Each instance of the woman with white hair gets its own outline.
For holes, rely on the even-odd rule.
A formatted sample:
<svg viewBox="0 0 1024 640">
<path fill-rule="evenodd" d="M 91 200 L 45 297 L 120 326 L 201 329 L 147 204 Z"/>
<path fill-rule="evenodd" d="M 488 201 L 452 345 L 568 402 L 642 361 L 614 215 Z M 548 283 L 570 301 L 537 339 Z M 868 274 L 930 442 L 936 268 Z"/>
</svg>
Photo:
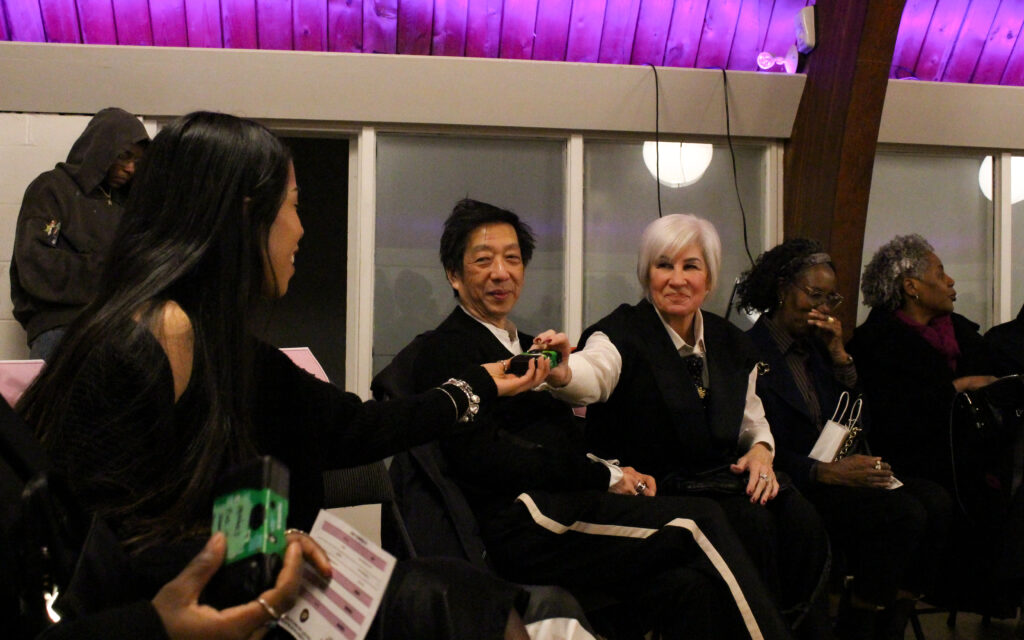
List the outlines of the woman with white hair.
<svg viewBox="0 0 1024 640">
<path fill-rule="evenodd" d="M 756 392 L 757 350 L 743 332 L 719 316 L 701 310 L 701 305 L 718 281 L 722 244 L 711 222 L 693 215 L 675 214 L 654 221 L 643 231 L 636 272 L 646 297 L 635 305 L 624 304 L 583 332 L 581 349 L 570 356 L 565 336 L 548 332 L 537 337 L 538 343 L 561 350 L 567 364 L 554 368 L 548 380 L 553 394 L 574 404 L 587 405 L 587 442 L 597 455 L 612 456 L 656 478 L 656 487 L 636 487 L 637 495 L 704 495 L 718 500 L 784 612 L 797 623 L 817 590 L 828 563 L 828 545 L 823 526 L 812 506 L 773 471 L 775 443 Z"/>
</svg>

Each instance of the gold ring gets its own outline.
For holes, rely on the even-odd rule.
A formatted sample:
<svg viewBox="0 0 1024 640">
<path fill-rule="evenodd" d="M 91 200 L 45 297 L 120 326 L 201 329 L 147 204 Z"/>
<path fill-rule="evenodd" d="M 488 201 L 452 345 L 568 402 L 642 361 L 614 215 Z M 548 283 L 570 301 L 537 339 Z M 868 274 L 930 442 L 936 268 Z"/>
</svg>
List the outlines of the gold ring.
<svg viewBox="0 0 1024 640">
<path fill-rule="evenodd" d="M 830 323 L 834 322 L 834 317 L 828 315 L 827 322 Z"/>
<path fill-rule="evenodd" d="M 874 467 L 877 471 L 882 469 L 882 463 L 881 459 L 880 459 L 875 462 Z"/>
</svg>

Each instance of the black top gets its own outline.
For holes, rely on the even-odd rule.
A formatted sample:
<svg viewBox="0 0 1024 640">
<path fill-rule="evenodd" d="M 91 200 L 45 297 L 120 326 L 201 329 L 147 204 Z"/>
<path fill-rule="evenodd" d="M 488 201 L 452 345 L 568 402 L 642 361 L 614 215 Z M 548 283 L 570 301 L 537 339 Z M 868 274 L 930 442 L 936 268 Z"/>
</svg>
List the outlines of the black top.
<svg viewBox="0 0 1024 640">
<path fill-rule="evenodd" d="M 166 640 L 168 635 L 156 610 L 150 601 L 139 601 L 129 605 L 92 614 L 73 621 L 64 621 L 48 629 L 37 640 Z"/>
<path fill-rule="evenodd" d="M 945 357 L 933 348 L 925 339 L 890 312 L 875 307 L 864 323 L 856 329 L 847 349 L 854 356 L 866 397 L 865 410 L 870 413 L 872 428 L 871 444 L 874 454 L 886 457 L 896 474 L 929 478 L 946 486 L 951 486 L 949 436 L 950 412 L 956 392 L 952 382 L 957 378 L 970 375 L 992 375 L 995 370 L 987 347 L 978 333 L 978 325 L 958 314 L 951 314 L 955 336 L 961 352 L 955 372 L 950 369 Z"/>
<path fill-rule="evenodd" d="M 137 521 L 149 513 L 118 515 L 117 510 L 140 492 L 154 486 L 178 488 L 187 481 L 179 466 L 181 450 L 189 445 L 194 426 L 188 418 L 196 413 L 191 385 L 175 405 L 170 364 L 158 342 L 148 330 L 136 324 L 124 344 L 98 344 L 89 354 L 71 390 L 71 409 L 54 429 L 46 446 L 56 466 L 66 471 L 77 496 L 88 510 L 105 514 L 120 539 L 138 533 Z M 387 403 L 368 402 L 319 380 L 295 365 L 286 355 L 265 343 L 257 343 L 254 365 L 256 383 L 251 412 L 252 438 L 259 453 L 273 455 L 291 470 L 289 525 L 308 530 L 323 502 L 323 471 L 363 464 L 467 427 L 457 423 L 453 396 L 461 414 L 468 402 L 458 389 L 449 394 L 440 389 Z M 152 592 L 139 594 L 150 598 L 164 583 L 175 576 L 205 542 L 208 533 L 168 554 L 163 547 L 146 553 L 138 568 Z M 482 411 L 492 406 L 497 393 L 493 382 L 483 367 L 476 366 L 460 369 L 460 374 L 480 397 Z M 213 495 L 195 507 L 193 523 L 183 523 L 183 528 L 208 528 Z M 158 501 L 150 508 L 160 510 Z"/>
<path fill-rule="evenodd" d="M 653 306 L 645 300 L 633 306 L 624 304 L 586 330 L 580 340 L 582 345 L 595 330 L 605 333 L 622 355 L 622 366 L 618 384 L 607 401 L 590 405 L 587 410 L 587 443 L 602 457 L 612 456 L 661 480 L 669 474 L 691 475 L 735 462 L 750 373 L 757 361 L 756 350 L 749 337 L 729 322 L 709 312 L 702 311 L 709 386 L 704 404 L 700 399 L 693 378 L 672 342 Z"/>
<path fill-rule="evenodd" d="M 491 415 L 479 421 L 476 429 L 442 440 L 442 447 L 449 469 L 479 518 L 486 518 L 491 512 L 508 506 L 523 492 L 554 490 L 566 492 L 588 489 L 608 490 L 609 472 L 603 465 L 589 461 L 582 446 L 582 436 L 569 406 L 543 392 L 527 392 L 508 398 L 499 398 Z M 422 390 L 438 384 L 470 362 L 486 362 L 507 359 L 511 354 L 486 327 L 457 307 L 435 331 L 425 336 L 414 366 L 417 390 Z M 533 337 L 519 333 L 520 346 L 524 352 L 532 345 Z"/>
<path fill-rule="evenodd" d="M 998 375 L 1024 374 L 1024 305 L 1016 318 L 1006 323 L 993 327 L 985 334 L 984 338 L 992 353 Z"/>
</svg>

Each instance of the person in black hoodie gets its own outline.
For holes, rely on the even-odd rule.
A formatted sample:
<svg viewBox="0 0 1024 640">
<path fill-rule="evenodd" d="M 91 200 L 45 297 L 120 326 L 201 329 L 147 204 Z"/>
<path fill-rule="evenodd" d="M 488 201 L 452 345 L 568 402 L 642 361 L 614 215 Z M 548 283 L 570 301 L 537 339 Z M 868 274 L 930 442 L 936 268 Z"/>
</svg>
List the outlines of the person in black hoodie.
<svg viewBox="0 0 1024 640">
<path fill-rule="evenodd" d="M 37 177 L 26 189 L 18 219 L 10 275 L 14 316 L 26 330 L 31 357 L 45 359 L 60 339 L 64 329 L 95 295 L 107 252 L 121 218 L 137 162 L 150 138 L 139 119 L 121 109 L 112 107 L 98 112 L 72 147 L 66 161 Z"/>
</svg>

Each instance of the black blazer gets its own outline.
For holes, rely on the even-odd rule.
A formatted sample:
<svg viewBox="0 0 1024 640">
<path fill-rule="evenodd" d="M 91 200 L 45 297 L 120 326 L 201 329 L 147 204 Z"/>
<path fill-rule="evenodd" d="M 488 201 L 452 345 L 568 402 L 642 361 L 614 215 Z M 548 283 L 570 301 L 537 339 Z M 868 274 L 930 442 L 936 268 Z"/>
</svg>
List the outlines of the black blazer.
<svg viewBox="0 0 1024 640">
<path fill-rule="evenodd" d="M 652 305 L 645 300 L 633 306 L 624 304 L 585 331 L 580 340 L 582 345 L 594 331 L 601 331 L 609 337 L 622 356 L 622 369 L 617 386 L 607 401 L 590 405 L 587 410 L 587 442 L 597 455 L 620 458 L 622 463 L 654 476 L 660 481 L 670 474 L 688 476 L 734 462 L 737 456 L 737 442 L 744 410 L 749 375 L 757 360 L 755 347 L 744 333 L 726 320 L 702 310 L 709 382 L 708 408 L 705 412 L 690 375 Z"/>
<path fill-rule="evenodd" d="M 985 341 L 992 353 L 998 375 L 1024 374 L 1024 305 L 1016 318 L 1006 323 L 991 328 L 984 336 Z"/>
<path fill-rule="evenodd" d="M 543 392 L 525 392 L 512 397 L 498 398 L 491 412 L 478 418 L 467 432 L 440 441 L 450 475 L 454 478 L 482 523 L 491 515 L 510 506 L 519 494 L 556 491 L 562 493 L 595 489 L 599 495 L 607 492 L 610 475 L 605 466 L 587 459 L 580 429 L 568 405 Z M 417 392 L 435 386 L 469 366 L 509 358 L 509 352 L 486 327 L 457 307 L 434 331 L 424 337 L 413 368 Z M 533 337 L 519 333 L 520 347 L 525 352 L 532 344 Z"/>
<path fill-rule="evenodd" d="M 758 376 L 757 393 L 761 399 L 776 442 L 776 466 L 787 472 L 801 489 L 810 485 L 810 471 L 815 461 L 808 456 L 820 433 L 820 425 L 815 424 L 782 353 L 771 336 L 763 315 L 747 333 L 760 350 L 761 359 L 768 365 L 767 371 Z M 819 409 L 823 422 L 832 416 L 842 391 L 849 391 L 851 405 L 860 390 L 847 388 L 837 381 L 825 346 L 815 342 L 817 347 L 809 353 L 808 364 L 809 374 L 819 401 Z M 864 428 L 864 414 L 859 425 Z"/>
<path fill-rule="evenodd" d="M 957 314 L 951 314 L 954 330 L 961 352 L 956 373 L 950 369 L 945 358 L 891 312 L 876 308 L 871 311 L 867 320 L 856 329 L 847 349 L 855 358 L 866 398 L 866 409 L 871 415 L 873 452 L 890 460 L 895 473 L 931 479 L 947 487 L 951 486 L 949 436 L 950 412 L 955 394 L 953 380 L 961 376 L 994 374 L 994 366 L 988 349 L 978 331 L 978 325 Z"/>
</svg>

